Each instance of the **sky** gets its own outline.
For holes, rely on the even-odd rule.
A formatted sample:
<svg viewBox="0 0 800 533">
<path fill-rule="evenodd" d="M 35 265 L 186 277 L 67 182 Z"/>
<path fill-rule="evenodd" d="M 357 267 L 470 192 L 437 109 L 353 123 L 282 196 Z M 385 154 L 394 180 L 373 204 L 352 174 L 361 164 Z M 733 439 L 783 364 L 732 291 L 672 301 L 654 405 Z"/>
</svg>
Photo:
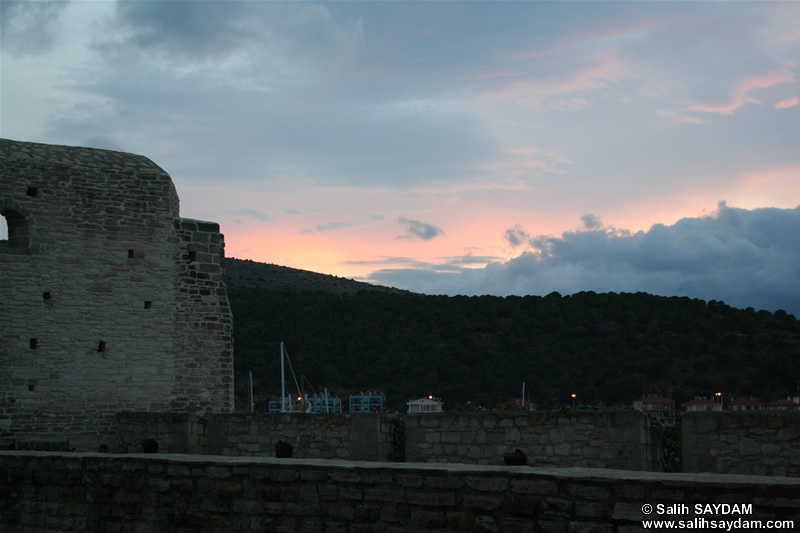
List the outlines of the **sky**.
<svg viewBox="0 0 800 533">
<path fill-rule="evenodd" d="M 181 216 L 219 222 L 226 239 L 226 256 L 331 274 L 431 294 L 545 295 L 555 291 L 638 292 L 722 301 L 736 307 L 800 313 L 800 2 L 451 2 L 79 1 L 1 1 L 0 8 L 0 136 L 16 140 L 104 148 L 146 155 L 170 174 L 181 198 Z"/>
</svg>

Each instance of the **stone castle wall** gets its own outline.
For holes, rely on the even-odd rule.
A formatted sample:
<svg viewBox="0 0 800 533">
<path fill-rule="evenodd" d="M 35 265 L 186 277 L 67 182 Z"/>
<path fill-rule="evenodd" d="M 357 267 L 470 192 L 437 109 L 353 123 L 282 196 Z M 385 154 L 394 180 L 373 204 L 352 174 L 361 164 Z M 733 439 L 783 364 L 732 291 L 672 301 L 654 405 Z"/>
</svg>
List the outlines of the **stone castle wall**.
<svg viewBox="0 0 800 533">
<path fill-rule="evenodd" d="M 232 320 L 223 278 L 224 243 L 217 224 L 179 218 L 179 199 L 169 175 L 145 157 L 103 150 L 55 146 L 0 140 L 0 210 L 9 228 L 8 244 L 0 248 L 0 395 L 0 447 L 18 439 L 69 438 L 71 447 L 90 451 L 117 440 L 115 416 L 118 411 L 179 411 L 203 414 L 233 410 Z"/>
<path fill-rule="evenodd" d="M 792 411 L 718 412 L 690 413 L 682 415 L 683 451 L 683 464 L 685 472 L 705 472 L 800 477 L 800 412 Z"/>
<path fill-rule="evenodd" d="M 695 530 L 720 529 L 793 531 L 800 514 L 800 479 L 773 477 L 632 472 L 597 469 L 553 469 L 453 464 L 402 464 L 263 458 L 228 458 L 215 456 L 74 454 L 1 451 L 0 478 L 7 481 L 0 489 L 0 532 L 157 532 L 166 533 L 260 531 L 345 532 L 492 532 L 519 533 L 548 532 L 605 532 L 636 533 L 652 530 L 641 523 L 646 519 L 694 521 L 690 527 Z"/>
<path fill-rule="evenodd" d="M 504 464 L 504 454 L 519 448 L 527 455 L 531 465 L 554 467 L 587 467 L 655 471 L 661 470 L 661 445 L 646 416 L 636 411 L 612 412 L 581 411 L 573 413 L 545 412 L 517 413 L 489 413 L 405 416 L 405 442 L 400 445 L 408 462 L 442 462 L 493 465 Z M 162 413 L 122 413 L 118 416 L 120 431 L 119 450 L 131 453 L 141 451 L 141 440 L 154 438 L 159 444 L 159 452 L 195 453 L 231 456 L 274 456 L 276 442 L 283 441 L 292 445 L 294 458 L 343 459 L 365 461 L 391 461 L 396 453 L 392 421 L 397 416 L 376 414 L 301 415 L 297 414 L 221 414 L 199 417 Z"/>
<path fill-rule="evenodd" d="M 556 467 L 588 467 L 654 471 L 661 470 L 661 445 L 649 419 L 639 411 L 573 411 L 564 413 L 553 411 L 533 411 L 514 413 L 484 413 L 477 415 L 452 414 L 413 416 L 407 417 L 407 436 L 406 459 L 412 462 L 448 462 L 482 464 L 499 464 L 504 455 L 518 448 L 525 452 L 532 464 Z"/>
<path fill-rule="evenodd" d="M 315 415 L 285 414 L 214 414 L 203 417 L 193 415 L 170 413 L 119 413 L 118 418 L 120 432 L 118 449 L 124 453 L 142 452 L 141 443 L 145 438 L 158 441 L 160 453 L 192 453 L 231 456 L 275 456 L 275 444 L 282 440 L 293 447 L 293 458 L 338 459 L 368 461 L 390 461 L 392 456 L 392 434 L 389 420 L 379 414 L 337 414 Z"/>
</svg>

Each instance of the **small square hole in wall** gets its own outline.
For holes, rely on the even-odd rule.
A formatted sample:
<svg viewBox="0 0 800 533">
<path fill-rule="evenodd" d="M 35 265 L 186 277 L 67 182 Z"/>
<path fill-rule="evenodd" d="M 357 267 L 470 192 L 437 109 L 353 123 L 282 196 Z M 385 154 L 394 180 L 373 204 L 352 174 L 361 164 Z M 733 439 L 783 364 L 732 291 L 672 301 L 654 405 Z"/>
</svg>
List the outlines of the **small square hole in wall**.
<svg viewBox="0 0 800 533">
<path fill-rule="evenodd" d="M 196 261 L 197 256 L 197 252 L 195 251 L 189 251 L 188 254 L 189 261 Z"/>
<path fill-rule="evenodd" d="M 36 349 L 38 345 L 38 339 L 34 338 L 30 338 L 29 341 L 29 348 L 32 349 Z"/>
<path fill-rule="evenodd" d="M 38 188 L 36 187 L 27 187 L 26 195 L 32 197 L 34 197 L 38 195 Z"/>
<path fill-rule="evenodd" d="M 28 391 L 30 392 L 34 392 L 35 390 L 35 385 L 33 384 L 29 384 L 28 387 Z"/>
<path fill-rule="evenodd" d="M 144 304 L 144 309 L 151 309 L 152 305 L 152 301 L 145 301 Z"/>
<path fill-rule="evenodd" d="M 46 300 L 50 300 L 52 299 L 52 295 L 50 291 L 47 291 L 43 292 L 43 299 Z"/>
<path fill-rule="evenodd" d="M 105 352 L 106 346 L 106 342 L 104 341 L 99 341 L 98 345 L 97 352 Z"/>
<path fill-rule="evenodd" d="M 130 259 L 134 258 L 134 251 L 133 249 L 129 249 L 128 252 L 128 258 Z"/>
</svg>

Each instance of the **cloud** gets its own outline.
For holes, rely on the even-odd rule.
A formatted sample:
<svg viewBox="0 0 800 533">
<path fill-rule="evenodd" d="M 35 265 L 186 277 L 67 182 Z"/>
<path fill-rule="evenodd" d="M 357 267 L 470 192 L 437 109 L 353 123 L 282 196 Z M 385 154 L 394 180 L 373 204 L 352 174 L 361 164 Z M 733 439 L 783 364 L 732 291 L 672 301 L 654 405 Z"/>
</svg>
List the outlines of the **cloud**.
<svg viewBox="0 0 800 533">
<path fill-rule="evenodd" d="M 400 217 L 396 223 L 408 225 L 407 234 L 396 238 L 400 239 L 413 239 L 430 240 L 444 234 L 443 230 L 434 225 L 421 222 L 416 220 L 412 220 Z"/>
<path fill-rule="evenodd" d="M 536 110 L 542 109 L 542 99 L 553 96 L 560 96 L 578 92 L 594 91 L 605 88 L 611 83 L 616 82 L 629 75 L 628 68 L 620 56 L 618 49 L 609 48 L 605 50 L 583 57 L 570 64 L 561 64 L 562 72 L 545 75 L 532 74 L 531 78 L 512 81 L 501 87 L 480 92 L 479 97 L 490 100 L 506 100 Z M 571 100 L 560 99 L 553 104 L 555 109 L 571 109 L 589 106 L 590 102 L 584 98 L 575 97 Z"/>
<path fill-rule="evenodd" d="M 589 290 L 600 292 L 645 292 L 667 296 L 678 295 L 721 301 L 740 308 L 750 307 L 772 310 L 782 309 L 800 315 L 800 239 L 800 206 L 793 209 L 765 208 L 750 210 L 731 207 L 722 202 L 714 213 L 708 216 L 682 219 L 671 225 L 657 224 L 648 230 L 635 233 L 601 225 L 595 216 L 583 217 L 584 229 L 564 233 L 560 236 L 532 236 L 518 225 L 505 231 L 504 237 L 507 243 L 527 249 L 517 257 L 505 262 L 491 262 L 483 269 L 443 270 L 438 263 L 421 268 L 380 269 L 369 276 L 370 281 L 437 294 L 492 294 L 501 295 L 546 294 L 556 291 L 566 294 Z"/>
<path fill-rule="evenodd" d="M 800 98 L 796 96 L 783 100 L 773 105 L 777 109 L 786 109 L 794 107 L 800 105 Z"/>
<path fill-rule="evenodd" d="M 316 4 L 288 4 L 265 2 L 243 2 L 239 1 L 201 2 L 184 1 L 168 2 L 147 1 L 139 2 L 117 1 L 114 21 L 119 27 L 113 37 L 105 36 L 94 43 L 97 49 L 110 53 L 127 52 L 137 50 L 150 59 L 155 53 L 159 59 L 175 59 L 185 62 L 197 63 L 216 62 L 236 54 L 256 55 L 275 66 L 290 63 L 313 63 L 318 66 L 337 62 L 346 56 L 352 56 L 363 43 L 364 36 L 360 21 L 343 24 L 334 19 L 327 7 Z"/>
<path fill-rule="evenodd" d="M 657 115 L 679 122 L 699 125 L 705 123 L 705 121 L 696 117 L 694 117 L 676 109 L 660 109 L 656 111 Z"/>
<path fill-rule="evenodd" d="M 561 174 L 566 172 L 562 167 L 573 163 L 566 154 L 557 150 L 539 148 L 534 146 L 516 143 L 499 147 L 499 152 L 506 156 L 503 160 L 491 165 L 491 169 L 496 172 L 523 179 L 528 177 L 551 173 Z"/>
<path fill-rule="evenodd" d="M 337 222 L 327 222 L 329 223 L 317 225 L 315 228 L 316 232 L 321 233 L 343 229 L 353 227 L 354 225 L 353 223 Z"/>
<path fill-rule="evenodd" d="M 243 209 L 239 210 L 228 212 L 229 215 L 238 216 L 244 216 L 252 218 L 264 222 L 269 222 L 270 218 L 269 215 L 260 211 L 252 209 Z"/>
<path fill-rule="evenodd" d="M 3 0 L 0 4 L 0 38 L 2 50 L 22 56 L 34 56 L 48 52 L 53 48 L 55 36 L 54 28 L 64 10 L 70 2 L 63 1 L 57 2 L 33 1 L 11 1 Z"/>
<path fill-rule="evenodd" d="M 721 104 L 713 104 L 701 103 L 690 105 L 687 109 L 694 111 L 712 113 L 718 113 L 731 115 L 739 108 L 748 103 L 761 104 L 761 102 L 750 94 L 757 89 L 769 88 L 783 83 L 794 82 L 795 78 L 793 73 L 786 70 L 769 73 L 763 76 L 755 76 L 738 82 L 734 88 L 732 96 L 727 103 Z"/>
<path fill-rule="evenodd" d="M 516 225 L 512 228 L 508 229 L 504 232 L 504 240 L 514 248 L 525 245 L 530 241 L 531 237 L 520 225 Z"/>
<path fill-rule="evenodd" d="M 589 230 L 593 230 L 598 229 L 602 227 L 602 223 L 601 223 L 599 218 L 594 215 L 590 214 L 586 214 L 581 217 L 583 224 L 585 229 Z"/>
<path fill-rule="evenodd" d="M 434 186 L 478 179 L 489 163 L 503 158 L 470 106 L 452 95 L 445 84 L 434 84 L 436 89 L 420 95 L 424 79 L 419 72 L 402 76 L 382 62 L 374 43 L 368 48 L 360 15 L 351 16 L 346 6 L 269 2 L 117 2 L 115 14 L 105 24 L 107 29 L 95 38 L 88 67 L 64 84 L 71 94 L 81 95 L 84 106 L 49 114 L 50 135 L 59 141 L 101 133 L 129 151 L 149 154 L 178 175 L 206 181 L 217 180 L 224 160 L 225 172 L 240 181 L 263 182 L 279 178 L 296 183 L 331 186 L 388 186 L 407 189 L 419 185 Z M 410 83 L 397 89 L 399 80 Z"/>
</svg>

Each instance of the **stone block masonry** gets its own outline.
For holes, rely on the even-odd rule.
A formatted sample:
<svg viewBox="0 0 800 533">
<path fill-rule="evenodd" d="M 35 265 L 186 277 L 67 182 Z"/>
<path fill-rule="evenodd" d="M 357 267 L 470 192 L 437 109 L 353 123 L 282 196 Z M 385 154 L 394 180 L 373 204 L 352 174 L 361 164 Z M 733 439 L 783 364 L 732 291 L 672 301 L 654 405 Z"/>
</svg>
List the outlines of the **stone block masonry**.
<svg viewBox="0 0 800 533">
<path fill-rule="evenodd" d="M 392 455 L 391 429 L 389 420 L 379 414 L 340 414 L 320 415 L 298 414 L 212 414 L 204 417 L 177 413 L 120 413 L 117 417 L 120 432 L 118 450 L 129 453 L 140 452 L 142 439 L 155 439 L 161 452 L 191 453 L 232 456 L 275 456 L 275 446 L 280 440 L 293 446 L 293 458 L 338 459 L 369 461 L 389 461 Z"/>
<path fill-rule="evenodd" d="M 168 174 L 145 157 L 111 151 L 0 140 L 0 211 L 9 229 L 8 243 L 0 248 L 0 413 L 0 447 L 10 446 L 15 439 L 68 438 L 73 449 L 93 451 L 104 445 L 113 451 L 117 436 L 115 416 L 118 411 L 174 411 L 198 414 L 233 411 L 233 368 L 232 319 L 224 283 L 224 241 L 217 224 L 180 218 L 178 195 Z"/>
<path fill-rule="evenodd" d="M 0 533 L 61 531 L 102 533 L 277 532 L 373 532 L 377 533 L 476 532 L 536 533 L 601 532 L 638 533 L 645 530 L 641 520 L 762 520 L 765 528 L 767 521 L 796 521 L 800 515 L 800 479 L 728 475 L 671 474 L 573 468 L 551 469 L 453 464 L 401 464 L 287 459 L 143 454 L 121 455 L 2 451 L 0 461 Z M 674 511 L 658 515 L 658 505 Z M 652 514 L 646 514 L 645 504 L 655 506 Z M 782 531 L 793 530 L 793 524 L 783 524 Z M 697 516 L 697 504 L 706 515 Z"/>
<path fill-rule="evenodd" d="M 497 464 L 504 454 L 519 449 L 526 453 L 531 464 L 542 466 L 565 467 L 576 466 L 655 471 L 661 470 L 662 447 L 649 419 L 638 411 L 533 411 L 512 413 L 453 414 L 410 416 L 406 418 L 407 438 L 406 459 L 413 462 L 452 462 L 482 464 Z"/>
<path fill-rule="evenodd" d="M 682 416 L 683 452 L 683 464 L 685 472 L 708 472 L 800 477 L 800 411 L 752 411 L 748 412 L 717 412 L 687 413 Z"/>
<path fill-rule="evenodd" d="M 530 465 L 554 467 L 576 466 L 661 471 L 662 446 L 647 417 L 638 411 L 574 411 L 570 412 L 486 413 L 406 416 L 405 456 L 409 462 L 441 462 L 496 465 L 503 464 L 503 455 L 518 448 L 528 455 Z M 307 415 L 293 414 L 214 414 L 204 417 L 166 413 L 120 413 L 118 417 L 121 441 L 118 450 L 130 452 L 140 451 L 140 442 L 146 438 L 154 438 L 165 452 L 210 454 L 232 456 L 275 456 L 275 443 L 280 440 L 293 445 L 295 458 L 389 461 L 393 455 L 392 415 L 370 414 Z"/>
</svg>

